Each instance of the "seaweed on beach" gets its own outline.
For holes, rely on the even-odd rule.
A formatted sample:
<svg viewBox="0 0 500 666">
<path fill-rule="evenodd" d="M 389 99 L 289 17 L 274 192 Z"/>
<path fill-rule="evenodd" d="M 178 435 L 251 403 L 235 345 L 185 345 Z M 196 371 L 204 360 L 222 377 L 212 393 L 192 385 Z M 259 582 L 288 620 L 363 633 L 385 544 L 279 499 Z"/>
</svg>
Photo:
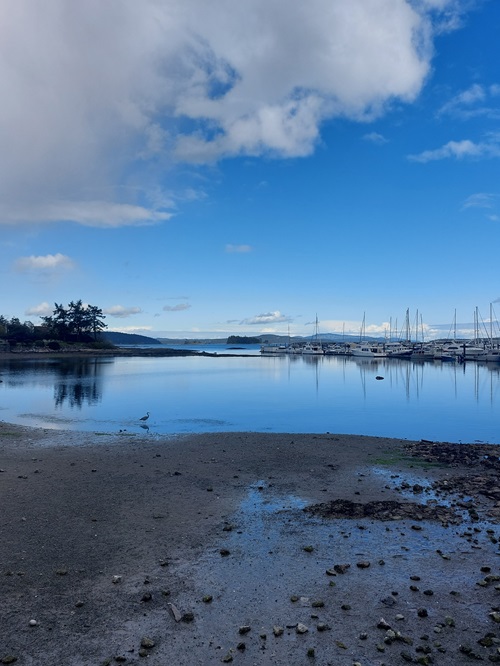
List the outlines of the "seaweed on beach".
<svg viewBox="0 0 500 666">
<path fill-rule="evenodd" d="M 363 503 L 358 503 L 343 499 L 332 500 L 332 501 L 308 506 L 303 510 L 308 513 L 326 518 L 341 518 L 354 519 L 369 518 L 382 521 L 389 521 L 409 519 L 419 521 L 424 520 L 439 521 L 443 523 L 456 523 L 461 522 L 461 518 L 449 507 L 431 504 L 427 505 L 411 502 L 385 501 L 374 501 Z"/>
</svg>

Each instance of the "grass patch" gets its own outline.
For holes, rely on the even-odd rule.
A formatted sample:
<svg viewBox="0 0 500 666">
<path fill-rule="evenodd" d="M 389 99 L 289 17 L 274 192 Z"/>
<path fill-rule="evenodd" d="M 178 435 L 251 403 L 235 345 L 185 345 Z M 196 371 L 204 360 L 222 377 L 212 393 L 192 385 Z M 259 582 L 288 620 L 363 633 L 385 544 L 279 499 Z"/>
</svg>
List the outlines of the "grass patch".
<svg viewBox="0 0 500 666">
<path fill-rule="evenodd" d="M 25 434 L 24 433 L 13 431 L 0 431 L 0 437 L 16 437 L 18 438 L 23 436 Z"/>
<path fill-rule="evenodd" d="M 387 456 L 382 456 L 373 460 L 373 463 L 383 466 L 388 466 L 392 467 L 397 465 L 402 464 L 423 469 L 440 468 L 447 467 L 447 463 L 434 462 L 436 461 L 430 462 L 423 459 L 402 454 L 399 455 L 392 452 L 388 452 Z"/>
</svg>

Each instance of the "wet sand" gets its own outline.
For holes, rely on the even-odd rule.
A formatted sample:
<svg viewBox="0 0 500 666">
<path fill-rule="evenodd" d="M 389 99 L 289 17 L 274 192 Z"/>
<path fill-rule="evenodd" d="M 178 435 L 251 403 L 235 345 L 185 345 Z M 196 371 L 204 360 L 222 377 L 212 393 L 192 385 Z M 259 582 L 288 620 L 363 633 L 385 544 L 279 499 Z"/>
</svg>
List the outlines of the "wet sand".
<svg viewBox="0 0 500 666">
<path fill-rule="evenodd" d="M 178 438 L 62 432 L 20 427 L 0 422 L 0 663 L 77 666 L 106 664 L 203 665 L 223 663 L 277 665 L 394 666 L 407 663 L 455 665 L 477 660 L 500 662 L 500 587 L 498 506 L 500 498 L 495 447 L 447 445 L 357 436 L 236 433 L 193 435 Z"/>
</svg>

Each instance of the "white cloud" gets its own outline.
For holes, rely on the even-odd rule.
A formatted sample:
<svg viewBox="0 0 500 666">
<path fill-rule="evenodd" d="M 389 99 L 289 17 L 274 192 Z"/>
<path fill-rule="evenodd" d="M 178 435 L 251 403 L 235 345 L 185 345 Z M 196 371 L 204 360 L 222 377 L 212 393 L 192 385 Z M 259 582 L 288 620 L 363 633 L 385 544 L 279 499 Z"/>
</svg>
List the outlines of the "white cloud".
<svg viewBox="0 0 500 666">
<path fill-rule="evenodd" d="M 99 201 L 60 201 L 47 204 L 20 205 L 12 206 L 0 206 L 0 223 L 9 224 L 19 222 L 43 222 L 66 221 L 78 223 L 85 226 L 108 228 L 127 226 L 140 226 L 153 224 L 170 219 L 173 214 L 147 209 L 140 206 Z"/>
<path fill-rule="evenodd" d="M 459 93 L 444 104 L 438 112 L 438 115 L 450 115 L 458 117 L 465 120 L 477 116 L 483 116 L 495 119 L 500 118 L 500 110 L 496 107 L 488 106 L 488 102 L 499 94 L 500 87 L 497 83 L 487 86 L 476 83 L 467 89 Z"/>
<path fill-rule="evenodd" d="M 75 265 L 72 259 L 69 257 L 60 253 L 54 254 L 55 255 L 50 254 L 41 256 L 36 256 L 20 257 L 15 263 L 15 269 L 19 272 L 37 272 L 39 271 L 51 273 L 61 270 L 71 270 Z"/>
<path fill-rule="evenodd" d="M 408 156 L 408 160 L 422 163 L 451 158 L 461 159 L 468 158 L 483 158 L 500 157 L 500 143 L 497 137 L 492 137 L 489 141 L 476 143 L 470 140 L 452 141 L 437 149 L 423 151 L 422 153 Z"/>
<path fill-rule="evenodd" d="M 138 314 L 142 313 L 141 308 L 135 306 L 131 307 L 125 307 L 121 305 L 115 305 L 108 308 L 103 308 L 103 313 L 112 317 L 121 318 L 126 318 Z"/>
<path fill-rule="evenodd" d="M 450 21 L 460 3 L 450 0 L 312 0 L 306 3 L 296 0 L 214 0 L 208 4 L 205 0 L 87 0 L 68 4 L 66 0 L 46 0 L 43 4 L 24 0 L 3 0 L 0 4 L 0 156 L 0 222 L 19 223 L 60 219 L 93 226 L 161 223 L 171 215 L 168 203 L 157 204 L 162 180 L 177 160 L 205 163 L 236 155 L 273 155 L 287 158 L 311 154 L 318 142 L 322 123 L 328 118 L 343 117 L 364 121 L 381 115 L 396 99 L 409 104 L 417 97 L 429 74 L 434 31 L 440 20 Z"/>
<path fill-rule="evenodd" d="M 41 317 L 46 316 L 52 316 L 54 309 L 54 304 L 50 305 L 50 304 L 46 302 L 41 303 L 31 307 L 26 310 L 25 313 L 28 316 L 37 316 Z"/>
<path fill-rule="evenodd" d="M 247 253 L 252 251 L 252 246 L 245 244 L 236 245 L 230 244 L 226 244 L 225 249 L 226 253 Z"/>
<path fill-rule="evenodd" d="M 366 134 L 362 137 L 364 140 L 375 144 L 382 145 L 388 142 L 388 138 L 387 140 L 382 134 L 376 132 L 372 132 Z"/>
<path fill-rule="evenodd" d="M 179 304 L 172 306 L 165 305 L 162 310 L 169 312 L 173 312 L 184 311 L 191 308 L 191 305 L 187 303 L 179 303 Z"/>
<path fill-rule="evenodd" d="M 498 199 L 498 195 L 491 193 L 477 193 L 468 197 L 463 204 L 462 208 L 464 209 L 473 207 L 490 209 L 494 208 L 495 204 Z"/>
<path fill-rule="evenodd" d="M 278 323 L 290 322 L 293 320 L 288 316 L 284 315 L 279 311 L 274 311 L 256 315 L 252 317 L 244 319 L 239 322 L 242 325 L 266 325 Z"/>
</svg>

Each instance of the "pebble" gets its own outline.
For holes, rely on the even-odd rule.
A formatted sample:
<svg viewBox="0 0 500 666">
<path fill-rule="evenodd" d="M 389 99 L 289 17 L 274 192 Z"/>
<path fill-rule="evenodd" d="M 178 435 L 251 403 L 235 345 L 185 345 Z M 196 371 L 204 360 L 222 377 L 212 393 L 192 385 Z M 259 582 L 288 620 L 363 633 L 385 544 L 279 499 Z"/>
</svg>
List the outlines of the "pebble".
<svg viewBox="0 0 500 666">
<path fill-rule="evenodd" d="M 279 626 L 274 626 L 273 628 L 273 632 L 274 636 L 281 636 L 284 632 L 284 631 L 283 627 Z"/>
<path fill-rule="evenodd" d="M 301 634 L 308 632 L 308 627 L 302 623 L 298 623 L 296 629 L 296 633 Z"/>
<path fill-rule="evenodd" d="M 369 568 L 370 566 L 370 562 L 368 561 L 359 561 L 361 562 L 357 562 L 356 566 L 361 569 Z"/>
<path fill-rule="evenodd" d="M 153 648 L 155 645 L 155 641 L 148 637 L 143 637 L 140 644 L 142 648 L 149 649 Z"/>
<path fill-rule="evenodd" d="M 36 620 L 32 619 L 29 622 L 29 626 L 34 627 L 38 625 L 38 622 Z"/>
</svg>

